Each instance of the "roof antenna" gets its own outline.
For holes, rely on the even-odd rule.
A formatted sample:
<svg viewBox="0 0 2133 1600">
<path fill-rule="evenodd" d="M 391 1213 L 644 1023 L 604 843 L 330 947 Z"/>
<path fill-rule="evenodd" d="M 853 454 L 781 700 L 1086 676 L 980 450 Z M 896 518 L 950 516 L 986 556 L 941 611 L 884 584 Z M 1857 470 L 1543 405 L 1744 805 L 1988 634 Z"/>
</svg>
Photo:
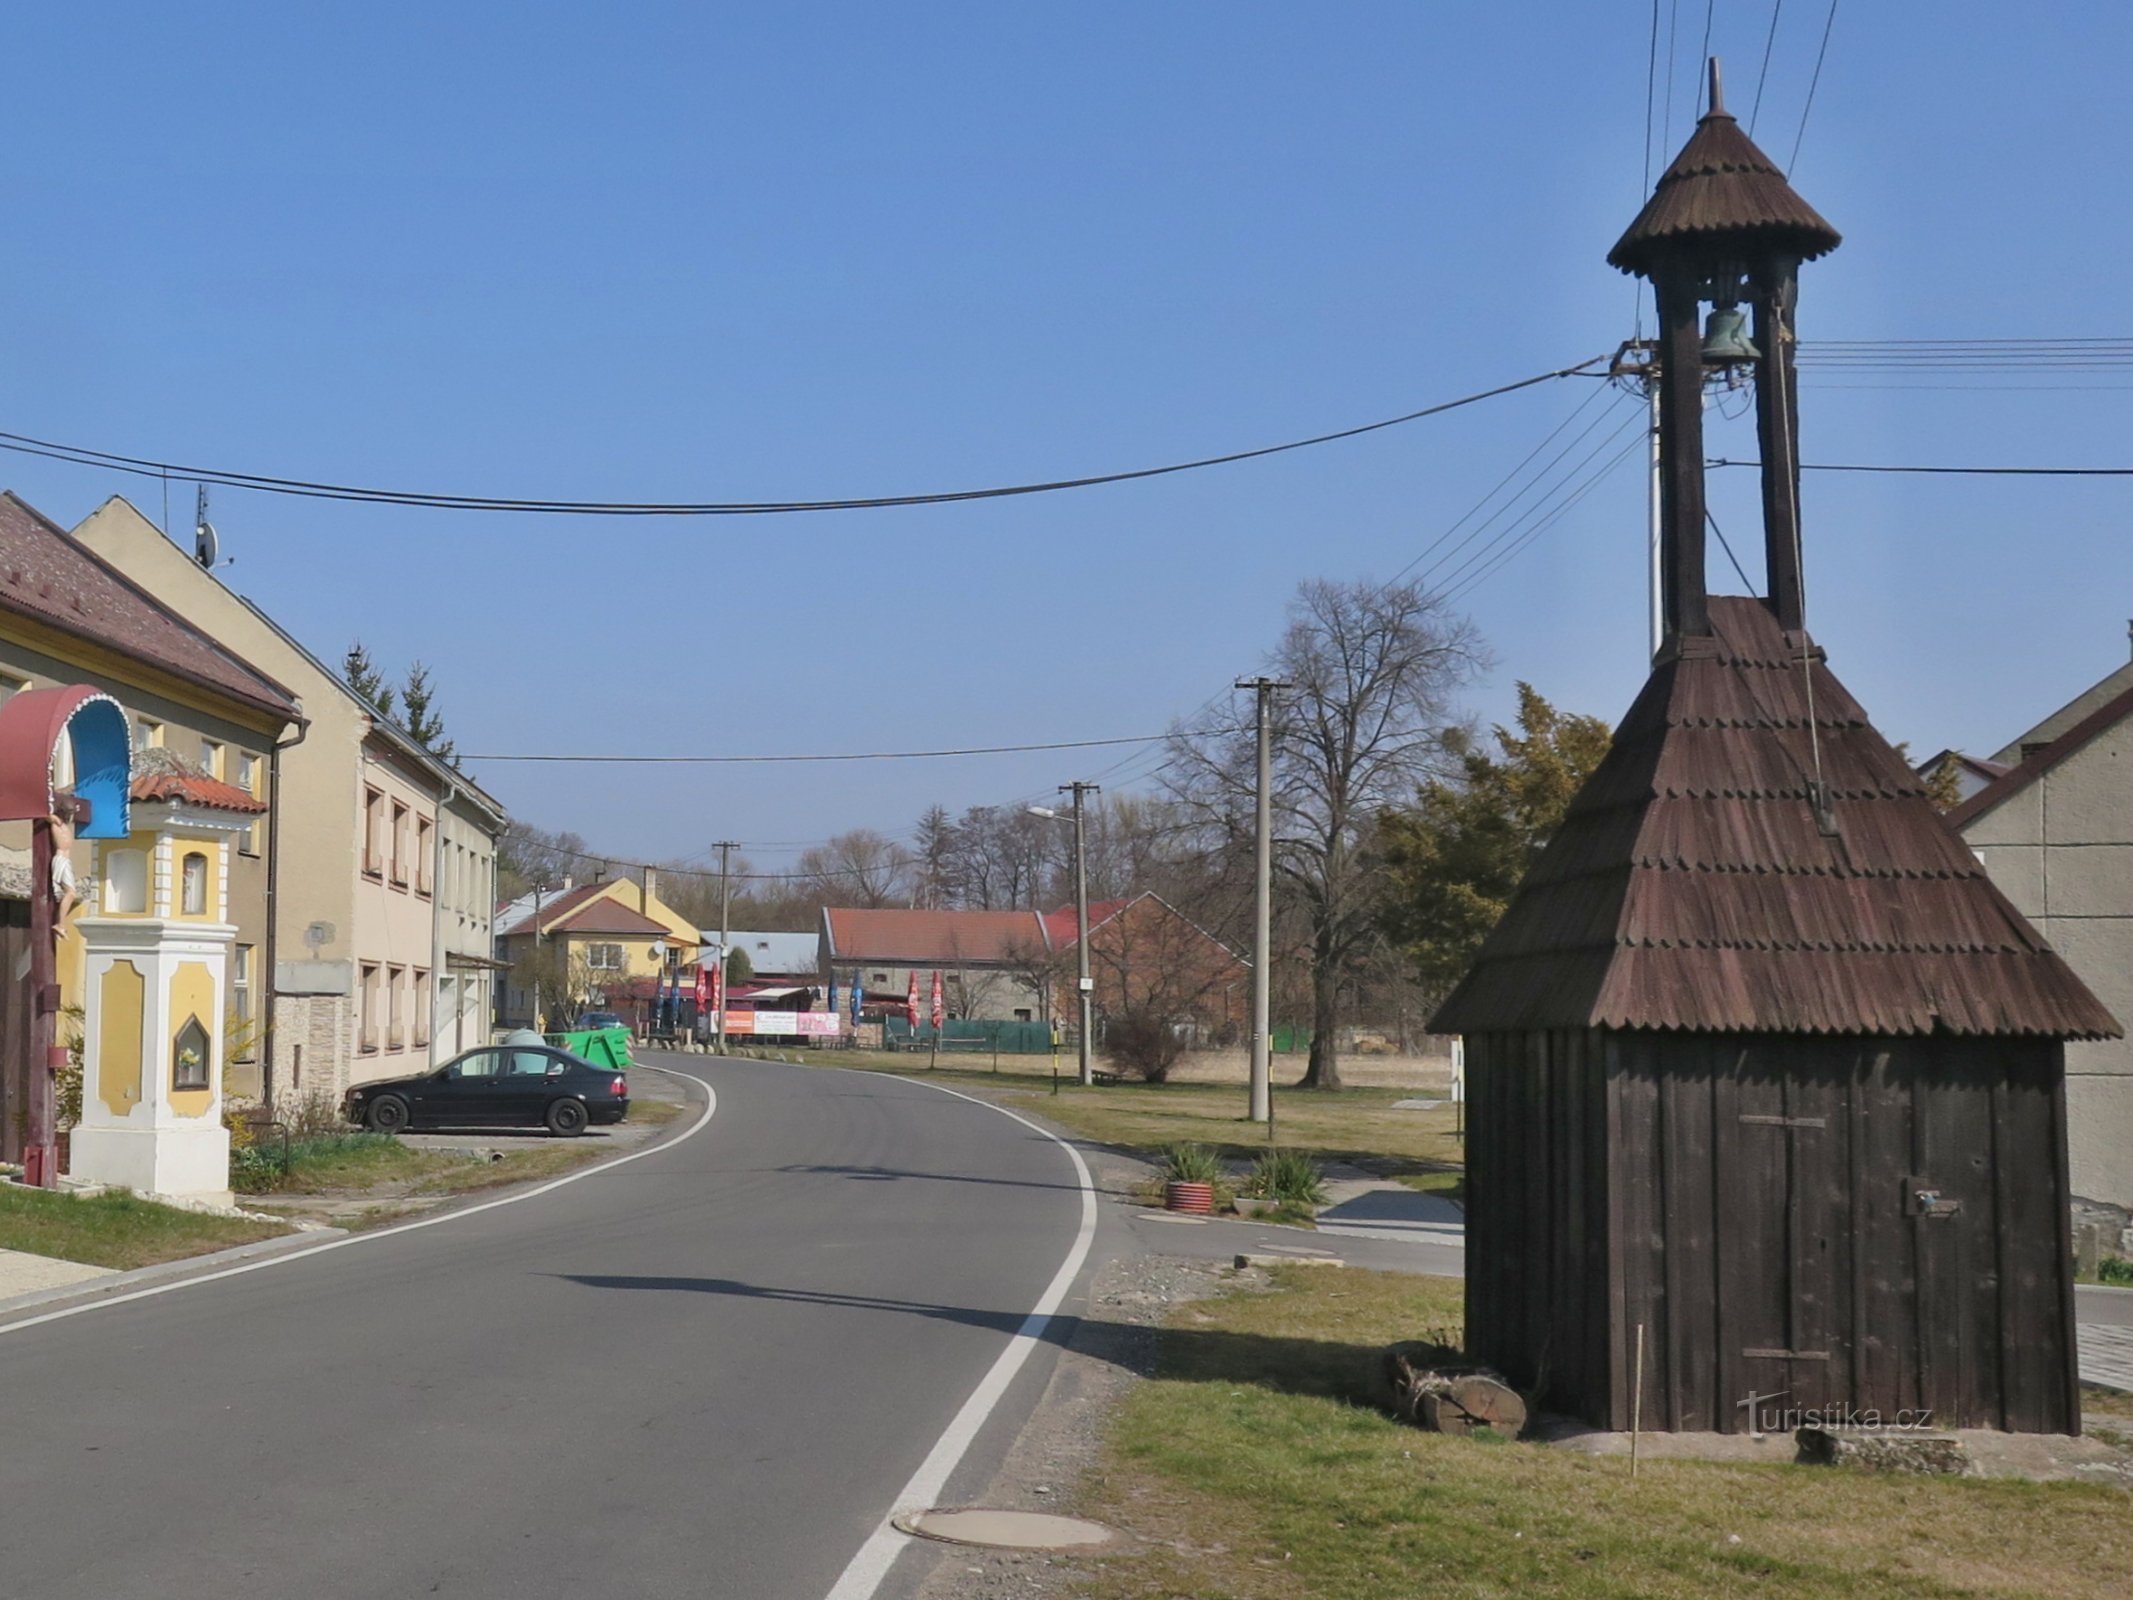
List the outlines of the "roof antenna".
<svg viewBox="0 0 2133 1600">
<path fill-rule="evenodd" d="M 219 560 L 219 536 L 208 518 L 209 490 L 204 482 L 198 486 L 196 509 L 195 558 L 204 569 L 212 570 Z"/>
</svg>

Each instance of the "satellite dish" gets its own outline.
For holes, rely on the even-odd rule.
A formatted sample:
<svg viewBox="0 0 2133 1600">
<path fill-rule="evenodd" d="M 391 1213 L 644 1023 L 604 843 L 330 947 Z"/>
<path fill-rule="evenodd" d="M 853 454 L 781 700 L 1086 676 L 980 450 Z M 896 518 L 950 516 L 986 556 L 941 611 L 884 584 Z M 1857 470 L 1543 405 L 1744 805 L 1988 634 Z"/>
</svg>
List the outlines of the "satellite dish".
<svg viewBox="0 0 2133 1600">
<path fill-rule="evenodd" d="M 219 536 L 208 518 L 208 487 L 204 483 L 198 486 L 196 506 L 196 559 L 203 568 L 212 569 L 217 563 L 219 556 Z"/>
</svg>

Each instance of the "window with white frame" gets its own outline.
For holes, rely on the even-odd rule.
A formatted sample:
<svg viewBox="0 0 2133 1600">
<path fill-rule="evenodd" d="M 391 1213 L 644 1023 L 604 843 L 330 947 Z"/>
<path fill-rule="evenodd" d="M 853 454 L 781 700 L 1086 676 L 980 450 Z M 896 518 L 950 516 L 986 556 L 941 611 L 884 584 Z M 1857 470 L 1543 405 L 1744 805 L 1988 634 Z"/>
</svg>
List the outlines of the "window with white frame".
<svg viewBox="0 0 2133 1600">
<path fill-rule="evenodd" d="M 103 871 L 103 906 L 108 914 L 144 915 L 148 910 L 148 855 L 143 849 L 105 849 L 102 857 Z"/>
<path fill-rule="evenodd" d="M 260 756 L 240 751 L 237 757 L 235 785 L 256 799 L 263 799 L 264 766 Z M 261 853 L 264 819 L 254 818 L 239 837 L 239 849 L 242 854 L 255 856 Z"/>
<path fill-rule="evenodd" d="M 367 1053 L 375 1053 L 379 1047 L 379 1027 L 382 1002 L 381 987 L 381 970 L 377 964 L 363 963 L 360 972 L 360 1004 L 359 1049 Z"/>
<path fill-rule="evenodd" d="M 363 871 L 372 877 L 382 877 L 384 868 L 384 795 L 376 788 L 365 788 L 364 804 Z"/>
<path fill-rule="evenodd" d="M 396 965 L 388 967 L 386 985 L 388 1010 L 387 1015 L 386 1047 L 389 1051 L 402 1049 L 405 1044 L 405 993 L 407 972 L 405 968 Z"/>
<path fill-rule="evenodd" d="M 181 866 L 181 914 L 188 916 L 208 916 L 209 887 L 208 882 L 209 861 L 205 853 L 189 852 L 183 858 Z"/>
<path fill-rule="evenodd" d="M 224 775 L 224 764 L 225 748 L 220 742 L 203 737 L 200 747 L 200 761 L 203 771 L 209 776 L 220 780 Z"/>
<path fill-rule="evenodd" d="M 430 1043 L 432 1006 L 431 973 L 422 969 L 415 969 L 413 976 L 413 1015 L 414 1045 L 425 1048 Z"/>
<path fill-rule="evenodd" d="M 396 801 L 391 806 L 391 832 L 390 836 L 391 862 L 390 878 L 394 885 L 404 888 L 408 882 L 408 826 L 409 812 L 406 806 Z"/>
<path fill-rule="evenodd" d="M 617 943 L 595 943 L 587 945 L 587 964 L 590 969 L 601 972 L 620 971 L 624 965 L 624 947 Z"/>
<path fill-rule="evenodd" d="M 236 1060 L 248 1062 L 256 1060 L 258 1040 L 253 1025 L 253 971 L 256 951 L 252 944 L 237 944 L 234 949 L 231 968 L 231 1010 L 236 1026 L 233 1038 Z"/>
<path fill-rule="evenodd" d="M 413 875 L 417 892 L 425 897 L 433 894 L 432 861 L 433 826 L 430 819 L 417 815 L 415 829 Z"/>
</svg>

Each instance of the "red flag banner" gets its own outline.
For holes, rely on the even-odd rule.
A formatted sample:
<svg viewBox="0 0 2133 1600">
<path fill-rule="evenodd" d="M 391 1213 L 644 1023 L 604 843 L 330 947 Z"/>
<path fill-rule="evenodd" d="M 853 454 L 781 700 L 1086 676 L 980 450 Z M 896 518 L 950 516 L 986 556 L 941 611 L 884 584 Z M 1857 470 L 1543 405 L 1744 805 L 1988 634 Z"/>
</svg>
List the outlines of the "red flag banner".
<svg viewBox="0 0 2133 1600">
<path fill-rule="evenodd" d="M 915 970 L 910 974 L 907 995 L 907 1020 L 914 1031 L 919 1025 L 921 1015 L 919 981 Z"/>
<path fill-rule="evenodd" d="M 714 969 L 707 965 L 700 965 L 696 978 L 695 1001 L 700 1016 L 708 1014 L 711 1005 L 712 974 Z"/>
<path fill-rule="evenodd" d="M 941 971 L 937 969 L 933 972 L 931 994 L 931 1022 L 937 1034 L 940 1030 L 945 1016 L 943 980 Z"/>
</svg>

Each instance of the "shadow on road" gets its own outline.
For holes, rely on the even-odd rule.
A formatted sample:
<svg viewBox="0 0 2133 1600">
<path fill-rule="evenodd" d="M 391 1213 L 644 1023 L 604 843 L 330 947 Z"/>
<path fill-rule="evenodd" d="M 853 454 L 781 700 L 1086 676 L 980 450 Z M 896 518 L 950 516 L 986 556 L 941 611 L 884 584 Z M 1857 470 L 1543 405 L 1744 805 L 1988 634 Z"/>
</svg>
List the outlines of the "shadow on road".
<svg viewBox="0 0 2133 1600">
<path fill-rule="evenodd" d="M 1042 1341 L 1149 1376 L 1200 1382 L 1248 1385 L 1282 1393 L 1318 1396 L 1378 1409 L 1389 1409 L 1391 1398 L 1384 1375 L 1383 1346 L 1174 1326 L 1167 1328 L 1059 1314 L 1031 1333 Z M 697 1293 L 885 1315 L 918 1317 L 1007 1334 L 1024 1332 L 1030 1320 L 1025 1314 L 843 1292 L 789 1289 L 712 1277 L 556 1274 L 567 1281 L 600 1290 Z"/>
<path fill-rule="evenodd" d="M 1057 1182 L 1020 1178 L 980 1177 L 961 1173 L 920 1171 L 872 1165 L 794 1163 L 769 1170 L 781 1173 L 836 1176 L 862 1182 L 888 1182 L 913 1180 L 1056 1190 L 1080 1192 L 1079 1182 Z M 1097 1185 L 1096 1194 L 1117 1197 L 1130 1197 L 1130 1191 Z"/>
</svg>

